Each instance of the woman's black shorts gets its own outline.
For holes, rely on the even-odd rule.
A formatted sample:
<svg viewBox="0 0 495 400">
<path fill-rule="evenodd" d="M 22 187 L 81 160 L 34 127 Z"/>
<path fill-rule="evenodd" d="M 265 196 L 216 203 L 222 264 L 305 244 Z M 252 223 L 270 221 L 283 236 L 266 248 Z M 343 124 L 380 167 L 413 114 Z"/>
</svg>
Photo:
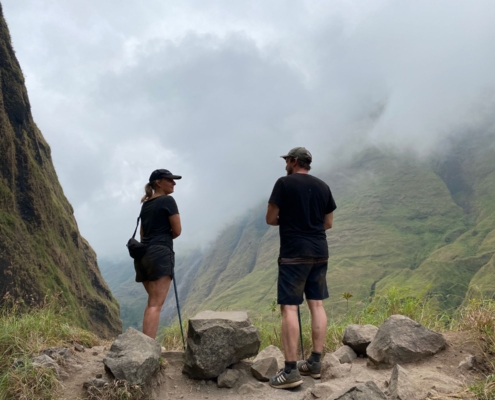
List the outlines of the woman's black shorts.
<svg viewBox="0 0 495 400">
<path fill-rule="evenodd" d="M 169 246 L 159 245 L 150 245 L 147 250 L 145 256 L 139 260 L 134 260 L 134 265 L 136 273 L 136 282 L 153 281 L 165 276 L 171 276 L 173 279 L 174 272 L 175 256 L 173 251 Z"/>
</svg>

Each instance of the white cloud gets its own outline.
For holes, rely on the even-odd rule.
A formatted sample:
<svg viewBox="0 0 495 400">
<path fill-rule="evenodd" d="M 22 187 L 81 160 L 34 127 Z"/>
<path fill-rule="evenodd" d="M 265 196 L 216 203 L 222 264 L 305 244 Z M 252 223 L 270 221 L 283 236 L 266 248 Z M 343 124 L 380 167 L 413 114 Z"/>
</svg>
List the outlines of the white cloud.
<svg viewBox="0 0 495 400">
<path fill-rule="evenodd" d="M 176 241 L 179 246 L 208 242 L 227 221 L 268 196 L 276 178 L 284 174 L 284 165 L 277 156 L 300 144 L 312 150 L 316 172 L 370 142 L 392 144 L 425 153 L 452 132 L 483 125 L 489 117 L 495 85 L 495 53 L 491 51 L 495 28 L 495 3 L 488 1 L 471 2 L 455 1 L 345 1 L 321 2 L 306 0 L 233 2 L 229 0 L 165 2 L 157 0 L 128 2 L 85 0 L 39 2 L 35 0 L 3 0 L 4 11 L 27 84 L 35 120 L 52 148 L 55 165 L 65 192 L 74 206 L 80 229 L 100 255 L 111 256 L 125 252 L 124 243 L 132 232 L 144 184 L 153 168 L 167 168 L 183 176 L 174 193 L 183 218 L 184 234 Z"/>
</svg>

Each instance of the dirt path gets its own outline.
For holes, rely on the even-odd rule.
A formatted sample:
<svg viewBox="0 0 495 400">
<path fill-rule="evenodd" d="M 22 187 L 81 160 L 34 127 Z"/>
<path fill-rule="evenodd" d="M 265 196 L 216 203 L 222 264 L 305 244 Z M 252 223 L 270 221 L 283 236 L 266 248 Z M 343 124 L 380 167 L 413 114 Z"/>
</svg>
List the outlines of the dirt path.
<svg viewBox="0 0 495 400">
<path fill-rule="evenodd" d="M 298 388 L 291 390 L 279 390 L 271 388 L 268 383 L 257 381 L 251 374 L 249 361 L 239 363 L 234 366 L 240 373 L 240 379 L 233 388 L 218 388 L 214 380 L 202 381 L 193 380 L 182 374 L 183 358 L 182 352 L 164 352 L 166 365 L 162 372 L 161 385 L 155 390 L 155 400 L 180 399 L 194 400 L 205 399 L 217 399 L 242 400 L 246 399 L 291 400 L 313 400 L 318 395 L 325 399 L 332 393 L 336 393 L 352 384 L 372 380 L 386 393 L 392 370 L 378 370 L 367 367 L 366 359 L 358 358 L 346 367 L 348 371 L 344 377 L 324 383 L 304 376 L 304 383 Z M 478 370 L 463 372 L 459 369 L 459 363 L 469 355 L 473 355 L 480 361 L 483 357 L 481 351 L 465 332 L 451 332 L 445 334 L 448 344 L 447 349 L 427 360 L 412 364 L 402 365 L 408 372 L 411 380 L 419 386 L 422 396 L 436 399 L 447 398 L 448 394 L 465 392 L 456 398 L 472 398 L 465 390 L 467 384 L 482 376 L 484 369 L 484 365 L 478 365 Z M 105 373 L 102 361 L 107 351 L 108 346 L 88 349 L 83 353 L 73 353 L 72 367 L 67 369 L 69 376 L 63 383 L 63 388 L 62 399 L 73 400 L 84 398 L 83 382 Z"/>
</svg>

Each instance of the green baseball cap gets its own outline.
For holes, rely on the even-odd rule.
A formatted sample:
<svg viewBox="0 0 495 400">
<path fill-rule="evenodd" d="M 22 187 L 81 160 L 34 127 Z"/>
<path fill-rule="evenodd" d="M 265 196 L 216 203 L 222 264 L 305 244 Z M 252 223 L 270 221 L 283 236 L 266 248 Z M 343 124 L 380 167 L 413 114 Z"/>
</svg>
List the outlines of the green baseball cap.
<svg viewBox="0 0 495 400">
<path fill-rule="evenodd" d="M 311 154 L 306 148 L 302 147 L 295 147 L 289 151 L 287 155 L 284 155 L 280 157 L 285 159 L 289 157 L 294 158 L 296 158 L 309 164 L 312 160 L 312 156 Z"/>
</svg>

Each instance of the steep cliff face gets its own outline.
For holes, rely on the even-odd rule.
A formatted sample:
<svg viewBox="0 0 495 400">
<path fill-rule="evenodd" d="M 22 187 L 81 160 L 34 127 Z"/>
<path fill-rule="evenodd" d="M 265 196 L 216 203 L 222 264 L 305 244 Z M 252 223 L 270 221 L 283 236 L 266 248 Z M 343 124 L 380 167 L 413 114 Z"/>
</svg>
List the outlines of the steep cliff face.
<svg viewBox="0 0 495 400">
<path fill-rule="evenodd" d="M 96 255 L 85 239 L 80 236 L 71 205 L 64 195 L 53 166 L 49 147 L 33 120 L 22 71 L 13 50 L 9 33 L 0 4 L 0 304 L 6 296 L 21 299 L 28 305 L 40 304 L 46 296 L 57 294 L 76 324 L 90 329 L 103 337 L 111 337 L 122 331 L 118 304 L 101 276 L 96 260 Z"/>
</svg>

